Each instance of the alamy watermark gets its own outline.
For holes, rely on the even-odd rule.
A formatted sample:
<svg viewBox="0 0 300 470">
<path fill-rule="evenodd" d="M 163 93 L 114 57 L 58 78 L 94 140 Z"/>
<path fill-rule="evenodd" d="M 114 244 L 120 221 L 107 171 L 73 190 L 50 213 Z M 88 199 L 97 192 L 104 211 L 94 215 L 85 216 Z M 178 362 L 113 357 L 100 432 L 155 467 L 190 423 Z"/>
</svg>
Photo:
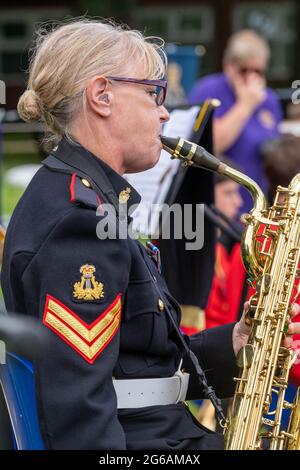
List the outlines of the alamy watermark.
<svg viewBox="0 0 300 470">
<path fill-rule="evenodd" d="M 5 104 L 6 104 L 6 86 L 4 81 L 0 80 L 0 105 Z"/>
<path fill-rule="evenodd" d="M 291 99 L 293 104 L 300 104 L 300 80 L 294 80 L 292 83 L 291 87 L 296 90 L 292 93 Z"/>
<path fill-rule="evenodd" d="M 161 239 L 167 240 L 171 239 L 180 240 L 185 239 L 185 250 L 200 250 L 204 244 L 204 204 L 199 204 L 195 205 L 189 204 L 182 205 L 178 204 L 169 205 L 165 204 L 152 204 L 150 211 L 148 207 L 143 208 L 150 214 L 150 220 L 152 216 L 159 226 L 159 235 Z M 110 204 L 104 204 L 98 207 L 96 215 L 102 218 L 97 224 L 96 233 L 98 238 L 102 240 L 109 239 L 125 239 L 129 238 L 136 239 L 140 237 L 141 233 L 131 217 L 136 209 L 143 210 L 142 202 L 141 204 L 134 204 L 127 208 L 127 204 L 121 204 L 118 209 L 119 217 L 114 206 Z M 156 234 L 146 234 L 152 238 L 156 238 Z M 151 220 L 149 225 L 151 226 Z"/>
</svg>

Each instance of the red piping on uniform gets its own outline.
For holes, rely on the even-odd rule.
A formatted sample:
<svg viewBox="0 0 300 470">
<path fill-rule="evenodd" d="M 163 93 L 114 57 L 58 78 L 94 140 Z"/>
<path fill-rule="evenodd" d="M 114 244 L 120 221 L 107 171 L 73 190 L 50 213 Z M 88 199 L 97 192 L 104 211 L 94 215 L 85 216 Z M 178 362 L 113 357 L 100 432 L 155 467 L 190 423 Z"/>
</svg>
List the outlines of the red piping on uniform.
<svg viewBox="0 0 300 470">
<path fill-rule="evenodd" d="M 104 210 L 103 208 L 101 199 L 99 195 L 97 195 L 98 205 L 98 209 L 99 207 L 102 215 L 104 214 Z"/>
<path fill-rule="evenodd" d="M 73 172 L 71 180 L 70 187 L 71 202 L 74 203 L 75 201 L 75 182 L 77 174 Z"/>
</svg>

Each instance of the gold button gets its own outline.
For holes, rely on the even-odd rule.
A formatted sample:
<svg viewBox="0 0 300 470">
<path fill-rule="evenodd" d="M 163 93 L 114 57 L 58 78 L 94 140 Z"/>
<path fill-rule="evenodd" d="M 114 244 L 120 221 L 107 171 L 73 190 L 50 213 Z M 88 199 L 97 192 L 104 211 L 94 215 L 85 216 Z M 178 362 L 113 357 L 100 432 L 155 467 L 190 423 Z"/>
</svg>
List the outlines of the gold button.
<svg viewBox="0 0 300 470">
<path fill-rule="evenodd" d="M 163 311 L 165 307 L 164 304 L 164 302 L 160 299 L 158 299 L 158 307 L 160 311 Z"/>
<path fill-rule="evenodd" d="M 88 180 L 84 178 L 81 179 L 82 184 L 88 188 L 92 187 L 91 186 L 90 182 Z"/>
</svg>

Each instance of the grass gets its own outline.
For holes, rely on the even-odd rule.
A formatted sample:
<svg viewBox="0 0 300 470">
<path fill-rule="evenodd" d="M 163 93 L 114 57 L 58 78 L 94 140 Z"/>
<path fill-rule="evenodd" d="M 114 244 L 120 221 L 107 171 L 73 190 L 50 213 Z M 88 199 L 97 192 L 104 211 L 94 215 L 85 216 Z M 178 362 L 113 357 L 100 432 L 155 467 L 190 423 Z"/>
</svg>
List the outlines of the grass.
<svg viewBox="0 0 300 470">
<path fill-rule="evenodd" d="M 11 185 L 4 181 L 3 180 L 2 191 L 2 212 L 4 220 L 8 220 L 10 215 L 11 215 L 18 201 L 22 195 L 24 191 L 24 188 L 15 186 L 11 186 Z"/>
<path fill-rule="evenodd" d="M 6 151 L 9 145 L 10 150 L 12 149 L 13 141 L 20 142 L 22 136 L 24 141 L 31 138 L 31 136 L 26 136 L 19 134 L 12 135 L 5 136 L 3 144 L 2 167 L 2 174 L 1 197 L 2 205 L 1 212 L 4 220 L 7 221 L 12 213 L 25 188 L 9 184 L 5 177 L 5 173 L 11 168 L 21 165 L 32 163 L 40 163 L 41 159 L 37 149 L 36 153 L 19 153 L 20 145 L 18 145 L 18 149 L 14 154 Z"/>
</svg>

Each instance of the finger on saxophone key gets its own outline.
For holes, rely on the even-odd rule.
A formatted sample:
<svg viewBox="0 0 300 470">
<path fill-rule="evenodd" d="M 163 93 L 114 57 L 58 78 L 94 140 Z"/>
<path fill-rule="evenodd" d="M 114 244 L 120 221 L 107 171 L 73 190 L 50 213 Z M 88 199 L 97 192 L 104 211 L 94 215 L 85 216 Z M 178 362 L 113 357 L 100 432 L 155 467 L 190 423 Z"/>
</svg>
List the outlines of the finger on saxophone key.
<svg viewBox="0 0 300 470">
<path fill-rule="evenodd" d="M 290 312 L 291 318 L 295 317 L 296 316 L 300 313 L 300 305 L 296 303 L 294 303 L 291 305 Z"/>
</svg>

